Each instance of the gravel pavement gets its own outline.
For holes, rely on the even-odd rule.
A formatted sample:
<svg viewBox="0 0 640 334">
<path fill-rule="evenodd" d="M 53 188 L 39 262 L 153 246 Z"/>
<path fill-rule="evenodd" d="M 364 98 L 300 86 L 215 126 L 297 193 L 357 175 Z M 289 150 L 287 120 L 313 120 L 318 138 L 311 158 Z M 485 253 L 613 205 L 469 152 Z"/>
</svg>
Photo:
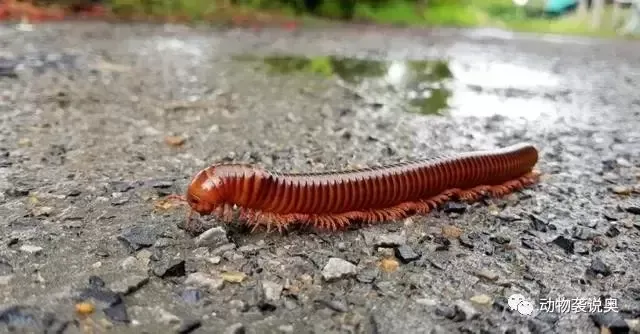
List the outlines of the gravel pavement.
<svg viewBox="0 0 640 334">
<path fill-rule="evenodd" d="M 387 29 L 347 26 L 292 32 L 280 31 L 216 30 L 171 26 L 77 23 L 35 26 L 31 32 L 0 26 L 0 331 L 63 333 L 553 333 L 600 333 L 603 326 L 618 334 L 640 329 L 640 94 L 640 56 L 638 43 L 509 34 L 490 31 Z M 545 175 L 539 185 L 499 200 L 486 200 L 469 206 L 454 202 L 429 215 L 334 234 L 293 231 L 287 234 L 248 233 L 243 227 L 204 220 L 208 232 L 194 237 L 181 229 L 187 209 L 158 204 L 159 197 L 184 191 L 188 180 L 201 168 L 218 161 L 250 162 L 277 171 L 312 171 L 389 163 L 439 154 L 500 147 L 530 141 L 541 151 L 538 167 Z M 328 60 L 357 68 L 341 69 L 344 74 L 379 68 L 384 76 L 342 79 L 274 65 L 301 62 L 323 73 Z M 515 293 L 533 304 L 531 316 L 510 309 L 509 297 Z M 297 56 L 276 62 L 258 60 L 277 53 Z"/>
</svg>

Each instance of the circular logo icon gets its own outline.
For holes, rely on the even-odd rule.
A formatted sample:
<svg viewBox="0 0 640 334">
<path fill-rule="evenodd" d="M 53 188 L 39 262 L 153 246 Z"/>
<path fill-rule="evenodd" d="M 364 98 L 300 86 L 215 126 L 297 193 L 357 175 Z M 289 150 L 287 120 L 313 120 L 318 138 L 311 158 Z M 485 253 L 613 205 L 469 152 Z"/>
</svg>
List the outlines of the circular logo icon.
<svg viewBox="0 0 640 334">
<path fill-rule="evenodd" d="M 519 313 L 523 315 L 528 315 L 526 316 L 532 315 L 534 311 L 534 307 L 532 303 L 526 300 L 524 296 L 520 294 L 513 294 L 508 299 L 508 304 L 510 309 Z"/>
</svg>

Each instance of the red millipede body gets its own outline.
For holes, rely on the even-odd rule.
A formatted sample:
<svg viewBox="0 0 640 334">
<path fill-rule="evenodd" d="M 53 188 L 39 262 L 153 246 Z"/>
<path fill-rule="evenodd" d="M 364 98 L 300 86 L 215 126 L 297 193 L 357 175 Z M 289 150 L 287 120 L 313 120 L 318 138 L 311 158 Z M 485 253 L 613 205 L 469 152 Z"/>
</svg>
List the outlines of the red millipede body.
<svg viewBox="0 0 640 334">
<path fill-rule="evenodd" d="M 188 187 L 186 199 L 192 210 L 203 215 L 215 214 L 227 221 L 232 220 L 232 207 L 237 206 L 244 220 L 255 227 L 259 226 L 274 227 L 281 230 L 294 223 L 303 223 L 322 230 L 334 230 L 347 227 L 354 220 L 369 223 L 399 219 L 414 214 L 425 214 L 448 200 L 474 201 L 485 195 L 501 196 L 537 182 L 539 173 L 532 169 L 538 160 L 538 150 L 530 144 L 520 144 L 494 150 L 469 152 L 377 167 L 342 171 L 332 171 L 316 173 L 282 173 L 272 172 L 246 164 L 219 164 L 208 167 L 196 174 Z"/>
</svg>

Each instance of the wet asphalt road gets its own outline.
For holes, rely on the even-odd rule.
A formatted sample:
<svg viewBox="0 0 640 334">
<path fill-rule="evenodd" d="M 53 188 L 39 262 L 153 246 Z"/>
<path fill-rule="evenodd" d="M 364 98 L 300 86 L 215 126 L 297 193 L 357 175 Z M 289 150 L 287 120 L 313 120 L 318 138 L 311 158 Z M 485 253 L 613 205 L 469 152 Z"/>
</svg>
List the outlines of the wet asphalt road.
<svg viewBox="0 0 640 334">
<path fill-rule="evenodd" d="M 32 31 L 17 31 L 8 25 L 0 28 L 0 293 L 0 329 L 21 328 L 28 332 L 209 333 L 441 333 L 450 332 L 497 333 L 600 332 L 600 326 L 610 326 L 613 333 L 637 329 L 640 316 L 639 248 L 640 226 L 640 94 L 640 56 L 637 43 L 512 35 L 487 31 L 426 31 L 339 27 L 297 32 L 194 29 L 136 25 L 67 24 L 38 26 Z M 469 206 L 453 204 L 429 215 L 331 235 L 298 231 L 285 235 L 254 233 L 208 221 L 215 228 L 197 239 L 178 228 L 185 219 L 185 209 L 153 206 L 159 196 L 183 192 L 188 179 L 201 168 L 218 161 L 249 162 L 280 171 L 310 171 L 381 164 L 446 153 L 499 147 L 526 141 L 540 149 L 539 169 L 546 175 L 539 185 L 500 200 L 488 200 Z M 517 292 L 529 301 L 573 299 L 573 305 L 589 301 L 585 309 L 542 311 L 536 304 L 531 317 L 510 310 L 507 298 Z M 608 312 L 590 313 L 594 300 L 608 306 Z M 297 57 L 258 59 L 278 53 Z M 326 77 L 327 67 L 341 76 Z"/>
</svg>

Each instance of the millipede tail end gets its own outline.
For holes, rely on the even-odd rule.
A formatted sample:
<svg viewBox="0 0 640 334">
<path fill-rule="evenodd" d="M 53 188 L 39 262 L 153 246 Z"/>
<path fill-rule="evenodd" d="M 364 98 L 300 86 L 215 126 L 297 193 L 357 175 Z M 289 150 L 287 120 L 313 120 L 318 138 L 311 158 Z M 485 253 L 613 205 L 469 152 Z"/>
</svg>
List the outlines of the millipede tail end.
<svg viewBox="0 0 640 334">
<path fill-rule="evenodd" d="M 537 183 L 541 174 L 537 171 L 532 171 L 514 180 L 508 181 L 500 185 L 490 187 L 486 192 L 492 197 L 497 198 L 502 197 L 506 195 L 520 190 L 524 188 Z"/>
</svg>

